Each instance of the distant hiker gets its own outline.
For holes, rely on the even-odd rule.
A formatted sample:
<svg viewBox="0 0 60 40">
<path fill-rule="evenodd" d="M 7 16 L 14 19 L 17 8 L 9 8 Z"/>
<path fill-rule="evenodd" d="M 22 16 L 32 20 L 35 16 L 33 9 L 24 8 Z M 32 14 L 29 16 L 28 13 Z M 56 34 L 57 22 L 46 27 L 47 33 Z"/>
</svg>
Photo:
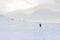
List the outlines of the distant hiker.
<svg viewBox="0 0 60 40">
<path fill-rule="evenodd" d="M 41 27 L 41 24 L 38 25 Z"/>
</svg>

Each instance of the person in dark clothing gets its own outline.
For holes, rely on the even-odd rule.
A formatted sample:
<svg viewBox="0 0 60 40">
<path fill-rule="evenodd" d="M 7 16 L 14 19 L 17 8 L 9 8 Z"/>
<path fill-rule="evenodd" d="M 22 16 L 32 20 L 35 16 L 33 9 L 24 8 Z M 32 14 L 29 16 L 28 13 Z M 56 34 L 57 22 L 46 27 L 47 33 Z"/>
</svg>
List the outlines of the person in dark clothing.
<svg viewBox="0 0 60 40">
<path fill-rule="evenodd" d="M 41 24 L 38 25 L 41 27 Z"/>
</svg>

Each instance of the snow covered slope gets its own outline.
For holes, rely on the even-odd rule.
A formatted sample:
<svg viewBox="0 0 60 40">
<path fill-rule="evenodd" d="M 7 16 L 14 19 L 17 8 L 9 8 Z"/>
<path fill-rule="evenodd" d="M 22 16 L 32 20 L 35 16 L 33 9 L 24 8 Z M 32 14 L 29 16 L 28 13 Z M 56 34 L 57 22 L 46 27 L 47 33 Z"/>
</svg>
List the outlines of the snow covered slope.
<svg viewBox="0 0 60 40">
<path fill-rule="evenodd" d="M 60 40 L 60 24 L 58 23 L 41 23 L 42 25 L 43 26 L 39 27 L 40 22 L 28 22 L 19 20 L 11 19 L 5 16 L 2 16 L 1 14 L 0 19 L 0 40 Z"/>
</svg>

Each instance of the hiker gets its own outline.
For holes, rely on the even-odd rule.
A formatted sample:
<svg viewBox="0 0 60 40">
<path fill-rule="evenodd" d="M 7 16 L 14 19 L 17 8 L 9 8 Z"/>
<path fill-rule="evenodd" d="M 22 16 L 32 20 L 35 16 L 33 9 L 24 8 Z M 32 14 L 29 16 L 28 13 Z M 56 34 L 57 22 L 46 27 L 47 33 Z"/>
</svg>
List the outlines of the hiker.
<svg viewBox="0 0 60 40">
<path fill-rule="evenodd" d="M 41 24 L 38 25 L 41 27 Z"/>
</svg>

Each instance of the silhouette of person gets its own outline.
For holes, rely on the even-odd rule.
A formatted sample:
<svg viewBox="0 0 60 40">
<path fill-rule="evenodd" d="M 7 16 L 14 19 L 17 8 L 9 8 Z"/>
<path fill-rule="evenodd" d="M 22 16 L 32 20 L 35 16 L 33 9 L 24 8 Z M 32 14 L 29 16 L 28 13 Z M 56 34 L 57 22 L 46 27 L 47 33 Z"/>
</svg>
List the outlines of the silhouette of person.
<svg viewBox="0 0 60 40">
<path fill-rule="evenodd" d="M 41 27 L 41 24 L 38 25 Z"/>
</svg>

